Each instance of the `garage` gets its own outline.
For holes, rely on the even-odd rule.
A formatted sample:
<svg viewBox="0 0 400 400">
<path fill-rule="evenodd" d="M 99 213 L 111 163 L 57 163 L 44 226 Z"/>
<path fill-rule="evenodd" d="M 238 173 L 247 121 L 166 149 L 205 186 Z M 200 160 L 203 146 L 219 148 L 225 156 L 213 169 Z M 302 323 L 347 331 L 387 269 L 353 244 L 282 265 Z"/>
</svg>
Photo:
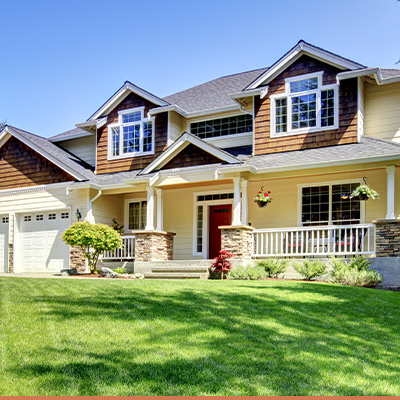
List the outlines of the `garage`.
<svg viewBox="0 0 400 400">
<path fill-rule="evenodd" d="M 0 272 L 8 272 L 8 247 L 9 239 L 8 241 L 9 235 L 9 216 L 7 215 L 0 215 Z"/>
<path fill-rule="evenodd" d="M 58 272 L 62 269 L 69 268 L 69 246 L 64 243 L 60 237 L 66 228 L 70 226 L 70 210 L 53 210 L 51 211 L 45 211 L 25 213 L 19 216 L 18 263 L 18 272 Z"/>
</svg>

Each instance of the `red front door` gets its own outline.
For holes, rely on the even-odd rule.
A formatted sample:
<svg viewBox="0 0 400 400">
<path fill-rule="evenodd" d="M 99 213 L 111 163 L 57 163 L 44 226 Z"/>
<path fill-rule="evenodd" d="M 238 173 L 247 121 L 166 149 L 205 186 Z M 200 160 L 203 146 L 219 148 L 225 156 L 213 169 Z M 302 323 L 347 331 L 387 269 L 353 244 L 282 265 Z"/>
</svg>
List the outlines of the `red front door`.
<svg viewBox="0 0 400 400">
<path fill-rule="evenodd" d="M 221 248 L 221 231 L 217 228 L 220 226 L 227 225 L 231 225 L 232 221 L 232 205 L 226 205 L 210 206 L 209 213 L 209 259 L 217 257 Z"/>
</svg>

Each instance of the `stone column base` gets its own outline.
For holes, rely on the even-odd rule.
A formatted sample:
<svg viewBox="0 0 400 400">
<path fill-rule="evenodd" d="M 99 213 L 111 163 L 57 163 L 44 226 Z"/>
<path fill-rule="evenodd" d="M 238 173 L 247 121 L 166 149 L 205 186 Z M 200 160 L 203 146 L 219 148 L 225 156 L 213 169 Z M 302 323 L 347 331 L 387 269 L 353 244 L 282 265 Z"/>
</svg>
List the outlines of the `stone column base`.
<svg viewBox="0 0 400 400">
<path fill-rule="evenodd" d="M 135 236 L 135 261 L 165 261 L 173 259 L 173 238 L 175 233 L 154 230 L 150 231 L 142 230 L 133 232 Z"/>
<path fill-rule="evenodd" d="M 86 271 L 87 261 L 86 257 L 84 256 L 84 252 L 80 247 L 74 246 L 70 246 L 70 269 L 75 268 L 80 272 L 84 272 Z"/>
<path fill-rule="evenodd" d="M 14 269 L 14 257 L 13 244 L 11 243 L 9 243 L 8 248 L 8 271 L 9 273 L 13 273 Z"/>
<path fill-rule="evenodd" d="M 396 219 L 391 219 L 389 220 L 378 220 L 373 222 L 376 226 L 376 257 L 400 257 L 400 220 Z"/>
<path fill-rule="evenodd" d="M 221 250 L 225 250 L 230 252 L 234 254 L 235 258 L 243 260 L 250 260 L 252 256 L 252 233 L 254 229 L 253 227 L 245 225 L 239 225 L 237 226 L 232 225 L 228 226 L 220 226 L 219 228 L 221 231 Z"/>
</svg>

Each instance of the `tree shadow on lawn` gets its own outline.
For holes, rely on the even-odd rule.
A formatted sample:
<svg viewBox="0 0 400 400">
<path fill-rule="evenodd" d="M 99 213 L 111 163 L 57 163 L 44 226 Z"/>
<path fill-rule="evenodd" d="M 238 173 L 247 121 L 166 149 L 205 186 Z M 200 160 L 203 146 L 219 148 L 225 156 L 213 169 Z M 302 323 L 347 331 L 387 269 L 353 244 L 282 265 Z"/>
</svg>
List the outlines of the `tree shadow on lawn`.
<svg viewBox="0 0 400 400">
<path fill-rule="evenodd" d="M 112 331 L 94 336 L 92 347 L 66 337 L 56 346 L 43 346 L 31 352 L 30 359 L 43 361 L 13 367 L 10 372 L 26 379 L 39 378 L 37 394 L 126 395 L 236 395 L 367 395 L 397 394 L 399 390 L 398 327 L 398 312 L 381 314 L 391 303 L 378 293 L 378 309 L 370 310 L 375 294 L 365 289 L 356 290 L 355 296 L 346 288 L 322 284 L 264 285 L 250 285 L 229 287 L 216 286 L 203 292 L 186 288 L 171 293 L 160 291 L 152 292 L 150 287 L 128 291 L 92 291 L 82 290 L 73 298 L 66 298 L 61 295 L 41 295 L 33 301 L 46 305 L 45 316 L 68 326 L 69 321 L 84 318 L 86 324 L 93 324 L 94 333 L 104 325 Z M 131 328 L 125 343 L 108 336 L 118 333 L 112 326 L 113 321 L 127 322 Z M 72 354 L 67 360 L 56 361 L 65 354 Z M 291 292 L 291 296 L 285 295 L 285 291 Z M 392 388 L 397 384 L 397 392 Z"/>
</svg>

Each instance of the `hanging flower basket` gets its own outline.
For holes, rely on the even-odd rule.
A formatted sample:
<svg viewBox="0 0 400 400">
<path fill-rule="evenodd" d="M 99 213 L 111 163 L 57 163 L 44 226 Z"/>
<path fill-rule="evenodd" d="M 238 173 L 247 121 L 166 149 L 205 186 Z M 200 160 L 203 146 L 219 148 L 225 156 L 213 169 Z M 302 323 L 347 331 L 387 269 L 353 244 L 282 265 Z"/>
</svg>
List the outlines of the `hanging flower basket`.
<svg viewBox="0 0 400 400">
<path fill-rule="evenodd" d="M 364 184 L 360 185 L 351 193 L 350 198 L 354 198 L 358 196 L 359 200 L 365 201 L 371 198 L 374 200 L 379 198 L 379 194 L 373 189 L 366 185 L 366 177 L 365 177 L 363 178 Z"/>
<path fill-rule="evenodd" d="M 262 186 L 261 189 L 258 193 L 254 199 L 254 202 L 261 208 L 268 206 L 266 205 L 272 201 L 272 197 L 270 197 L 270 191 L 264 192 L 264 190 Z"/>
</svg>

